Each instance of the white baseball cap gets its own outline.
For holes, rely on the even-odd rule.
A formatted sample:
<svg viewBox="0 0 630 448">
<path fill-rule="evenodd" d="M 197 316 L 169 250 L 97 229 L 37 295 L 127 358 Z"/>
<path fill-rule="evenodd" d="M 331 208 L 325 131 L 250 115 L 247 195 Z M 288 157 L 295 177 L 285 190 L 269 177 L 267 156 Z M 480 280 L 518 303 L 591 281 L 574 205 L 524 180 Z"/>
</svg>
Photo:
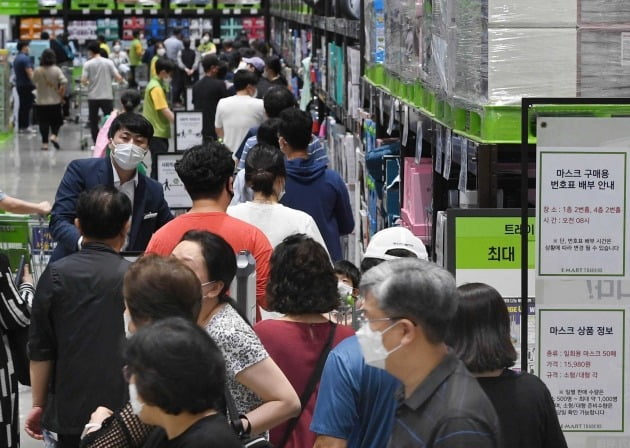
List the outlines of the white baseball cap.
<svg viewBox="0 0 630 448">
<path fill-rule="evenodd" d="M 420 239 L 413 234 L 410 230 L 404 227 L 390 227 L 382 230 L 376 233 L 371 239 L 366 249 L 364 256 L 366 258 L 375 258 L 385 260 L 390 260 L 399 258 L 385 253 L 393 249 L 405 249 L 415 254 L 419 259 L 428 260 L 428 254 L 426 248 Z"/>
</svg>

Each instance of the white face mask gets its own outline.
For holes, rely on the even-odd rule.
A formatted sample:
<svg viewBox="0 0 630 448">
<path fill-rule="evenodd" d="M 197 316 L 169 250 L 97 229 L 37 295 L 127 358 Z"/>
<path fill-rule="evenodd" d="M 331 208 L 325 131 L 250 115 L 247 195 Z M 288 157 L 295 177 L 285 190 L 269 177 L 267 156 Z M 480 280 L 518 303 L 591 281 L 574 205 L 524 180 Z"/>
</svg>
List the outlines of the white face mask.
<svg viewBox="0 0 630 448">
<path fill-rule="evenodd" d="M 207 36 L 203 36 L 201 40 L 202 44 L 203 42 L 204 44 L 209 42 L 210 38 Z"/>
<path fill-rule="evenodd" d="M 403 345 L 399 345 L 390 351 L 387 351 L 383 344 L 382 338 L 384 333 L 399 323 L 395 322 L 383 331 L 376 331 L 371 329 L 369 322 L 365 322 L 356 333 L 361 350 L 366 364 L 376 368 L 385 369 L 385 362 L 388 356 L 399 349 Z"/>
<path fill-rule="evenodd" d="M 114 45 L 116 46 L 112 46 L 114 47 L 112 48 L 115 53 L 117 53 L 121 51 L 121 47 L 118 45 Z"/>
<path fill-rule="evenodd" d="M 161 57 L 165 55 L 166 54 L 166 50 L 163 48 L 161 48 L 157 50 L 157 55 Z"/>
<path fill-rule="evenodd" d="M 139 400 L 137 389 L 135 384 L 130 383 L 128 386 L 129 390 L 130 402 L 134 414 L 139 416 L 145 404 Z"/>
<path fill-rule="evenodd" d="M 132 143 L 124 143 L 120 144 L 114 144 L 114 150 L 112 153 L 113 158 L 119 167 L 125 170 L 129 170 L 136 169 L 137 165 L 143 160 L 146 153 L 144 149 Z"/>
<path fill-rule="evenodd" d="M 253 93 L 250 96 L 254 98 L 258 97 L 257 96 L 257 89 L 254 89 Z"/>
<path fill-rule="evenodd" d="M 338 291 L 340 296 L 345 299 L 347 297 L 352 295 L 353 293 L 353 287 L 339 280 L 338 284 Z"/>
</svg>

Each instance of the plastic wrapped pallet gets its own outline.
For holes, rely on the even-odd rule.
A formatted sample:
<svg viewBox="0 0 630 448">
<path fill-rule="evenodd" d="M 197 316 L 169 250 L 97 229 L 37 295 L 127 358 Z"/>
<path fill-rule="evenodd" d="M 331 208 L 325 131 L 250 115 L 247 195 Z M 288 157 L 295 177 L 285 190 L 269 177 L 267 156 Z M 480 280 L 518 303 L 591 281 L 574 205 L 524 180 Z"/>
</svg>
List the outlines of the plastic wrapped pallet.
<svg viewBox="0 0 630 448">
<path fill-rule="evenodd" d="M 399 0 L 385 0 L 385 44 L 386 48 L 385 59 L 385 65 L 390 72 L 397 77 L 400 77 L 401 73 L 402 54 L 404 49 L 402 45 L 402 41 L 403 3 Z"/>
<path fill-rule="evenodd" d="M 486 0 L 457 0 L 452 3 L 467 8 L 478 8 L 481 15 L 486 16 L 489 27 L 502 26 L 513 28 L 529 27 L 538 28 L 544 28 L 571 27 L 577 24 L 577 5 L 578 1 L 574 0 Z M 601 3 L 611 0 L 595 0 Z M 612 0 L 620 3 L 626 0 Z M 583 2 L 588 0 L 578 0 Z"/>
<path fill-rule="evenodd" d="M 365 52 L 368 65 L 384 64 L 385 60 L 385 23 L 384 0 L 364 0 L 364 13 L 365 21 L 364 25 L 365 39 Z"/>
<path fill-rule="evenodd" d="M 433 90 L 438 93 L 445 93 L 449 90 L 447 86 L 448 80 L 447 76 L 448 70 L 448 37 L 450 16 L 449 12 L 452 2 L 447 0 L 425 0 L 426 4 L 422 19 L 423 40 L 422 45 L 422 52 L 421 79 Z"/>
<path fill-rule="evenodd" d="M 579 28 L 578 33 L 579 47 L 578 92 L 579 96 L 588 97 L 630 97 L 630 25 L 626 30 L 617 29 L 597 28 L 593 29 Z"/>
<path fill-rule="evenodd" d="M 421 58 L 422 54 L 421 47 L 422 49 L 423 33 L 422 23 L 424 12 L 424 0 L 400 0 L 403 5 L 401 38 L 403 47 L 401 55 L 401 76 L 404 81 L 413 82 L 423 78 L 421 68 L 422 62 Z"/>
<path fill-rule="evenodd" d="M 580 25 L 599 25 L 626 24 L 630 24 L 630 2 L 627 0 L 579 0 L 578 5 L 579 10 L 578 15 Z"/>
<path fill-rule="evenodd" d="M 577 65 L 576 49 L 577 41 L 577 32 L 575 28 L 496 28 L 474 33 L 462 34 L 459 28 L 453 28 L 450 33 L 446 59 L 451 63 L 448 72 L 447 92 L 450 97 L 468 104 L 487 105 L 519 105 L 522 97 L 574 97 L 576 93 Z"/>
</svg>

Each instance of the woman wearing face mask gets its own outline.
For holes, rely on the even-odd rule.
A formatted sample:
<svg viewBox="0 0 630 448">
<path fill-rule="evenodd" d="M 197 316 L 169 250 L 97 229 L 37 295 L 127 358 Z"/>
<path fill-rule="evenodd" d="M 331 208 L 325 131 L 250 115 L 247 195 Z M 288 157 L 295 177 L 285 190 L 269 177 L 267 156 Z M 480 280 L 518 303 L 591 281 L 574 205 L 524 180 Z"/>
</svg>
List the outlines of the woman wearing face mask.
<svg viewBox="0 0 630 448">
<path fill-rule="evenodd" d="M 216 54 L 217 50 L 216 45 L 211 41 L 210 32 L 204 32 L 197 49 L 202 58 L 207 55 L 212 54 Z"/>
<path fill-rule="evenodd" d="M 126 310 L 124 315 L 126 331 L 129 338 L 138 328 L 169 317 L 181 317 L 194 322 L 198 317 L 201 306 L 201 288 L 196 276 L 189 267 L 174 258 L 149 255 L 141 258 L 132 265 L 125 275 L 123 288 Z M 155 427 L 141 423 L 131 403 L 127 403 L 122 409 L 115 412 L 102 406 L 96 409 L 85 429 L 81 446 L 93 448 L 121 448 L 142 446 Z"/>
<path fill-rule="evenodd" d="M 134 411 L 143 422 L 157 426 L 145 444 L 144 448 L 161 447 L 212 448 L 238 448 L 243 446 L 220 411 L 222 407 L 225 381 L 225 363 L 220 350 L 208 334 L 190 321 L 182 318 L 168 318 L 141 328 L 129 341 L 126 351 L 125 377 L 129 384 L 129 393 Z"/>
<path fill-rule="evenodd" d="M 302 233 L 312 238 L 318 243 L 325 247 L 323 239 L 313 218 L 304 212 L 286 207 L 279 202 L 284 194 L 285 179 L 286 175 L 284 156 L 278 148 L 260 142 L 250 150 L 247 157 L 245 167 L 245 177 L 247 184 L 253 191 L 254 197 L 251 201 L 228 207 L 227 213 L 232 216 L 254 225 L 263 231 L 274 248 L 288 236 L 298 233 Z"/>
<path fill-rule="evenodd" d="M 260 434 L 296 415 L 299 411 L 299 400 L 289 381 L 268 354 L 245 318 L 236 310 L 234 301 L 227 295 L 227 291 L 235 275 L 236 269 L 236 260 L 233 249 L 223 238 L 205 231 L 189 231 L 182 237 L 182 241 L 173 249 L 173 255 L 190 266 L 197 276 L 202 286 L 202 307 L 197 321 L 210 335 L 222 351 L 226 362 L 226 382 L 238 412 L 242 416 L 240 423 L 245 433 Z"/>
<path fill-rule="evenodd" d="M 324 362 L 330 349 L 354 333 L 351 327 L 335 325 L 322 315 L 336 309 L 339 304 L 338 281 L 324 247 L 304 234 L 290 236 L 277 246 L 271 258 L 270 278 L 267 287 L 268 309 L 286 315 L 278 320 L 265 320 L 256 324 L 255 330 L 268 352 L 285 374 L 299 395 L 302 403 L 302 414 L 296 419 L 271 430 L 271 442 L 275 448 L 293 448 L 312 447 L 317 436 L 309 430 L 317 396 L 316 392 Z"/>
<path fill-rule="evenodd" d="M 155 53 L 150 62 L 150 77 L 152 78 L 157 77 L 156 67 L 156 63 L 159 58 L 165 57 L 166 53 L 165 47 L 162 41 L 157 41 L 155 44 Z"/>
</svg>

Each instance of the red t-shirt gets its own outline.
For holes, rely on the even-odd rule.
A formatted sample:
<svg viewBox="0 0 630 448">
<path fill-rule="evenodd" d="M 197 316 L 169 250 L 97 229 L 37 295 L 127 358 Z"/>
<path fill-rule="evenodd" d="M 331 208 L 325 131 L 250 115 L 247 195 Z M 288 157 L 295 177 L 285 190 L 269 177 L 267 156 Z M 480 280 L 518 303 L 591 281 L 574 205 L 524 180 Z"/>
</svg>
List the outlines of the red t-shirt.
<svg viewBox="0 0 630 448">
<path fill-rule="evenodd" d="M 186 213 L 175 218 L 160 228 L 152 237 L 145 252 L 161 255 L 170 255 L 185 233 L 190 230 L 204 230 L 219 235 L 229 243 L 236 253 L 242 250 L 246 250 L 250 252 L 256 261 L 256 292 L 257 304 L 266 309 L 266 294 L 265 290 L 269 275 L 269 263 L 273 249 L 264 233 L 256 227 L 238 219 L 232 217 L 223 212 L 204 212 L 202 213 Z"/>
<path fill-rule="evenodd" d="M 293 386 L 298 396 L 302 395 L 328 337 L 331 327 L 330 323 L 320 323 L 312 324 L 286 321 L 282 320 L 265 320 L 255 324 L 254 329 L 271 357 L 281 369 Z M 317 435 L 310 431 L 309 427 L 313 416 L 319 385 L 318 383 L 309 401 L 305 407 L 296 426 L 288 440 L 284 448 L 301 448 L 313 446 Z M 333 347 L 346 338 L 354 335 L 354 330 L 348 326 L 338 325 L 333 341 Z M 288 425 L 285 423 L 274 428 L 270 432 L 270 441 L 274 446 L 278 446 Z"/>
</svg>

